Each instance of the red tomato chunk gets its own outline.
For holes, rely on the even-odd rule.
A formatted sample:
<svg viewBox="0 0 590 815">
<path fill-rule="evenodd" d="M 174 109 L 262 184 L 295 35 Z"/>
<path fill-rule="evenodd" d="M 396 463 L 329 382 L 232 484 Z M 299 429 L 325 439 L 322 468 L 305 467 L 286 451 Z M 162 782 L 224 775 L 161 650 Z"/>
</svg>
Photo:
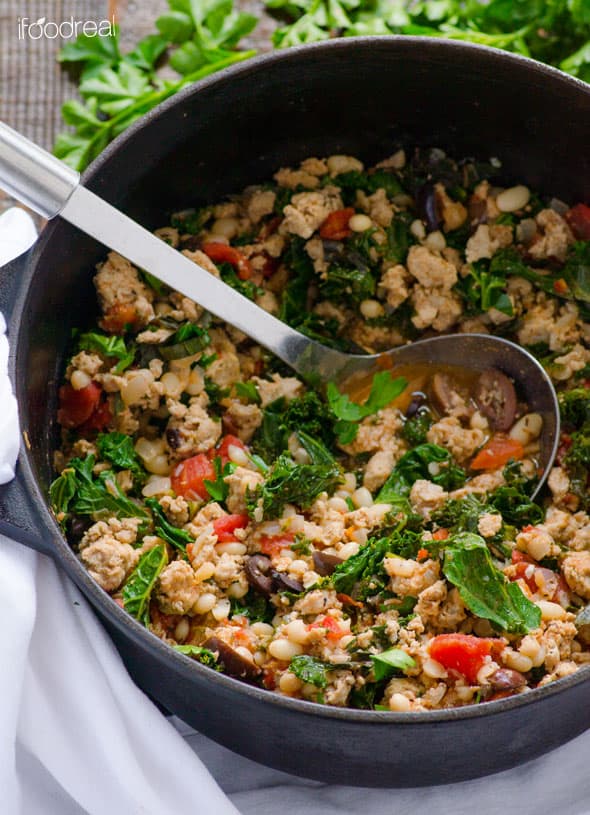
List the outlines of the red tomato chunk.
<svg viewBox="0 0 590 815">
<path fill-rule="evenodd" d="M 237 541 L 237 539 L 234 533 L 237 529 L 244 529 L 248 524 L 249 519 L 247 515 L 243 514 L 230 514 L 216 520 L 213 524 L 213 530 L 217 537 L 220 543 Z"/>
<path fill-rule="evenodd" d="M 486 662 L 486 657 L 503 649 L 503 643 L 500 639 L 483 638 L 458 633 L 437 635 L 429 644 L 429 650 L 431 657 L 448 669 L 458 671 L 472 684 L 477 684 L 477 674 Z"/>
<path fill-rule="evenodd" d="M 205 480 L 215 481 L 216 475 L 214 466 L 206 454 L 200 454 L 182 461 L 174 470 L 171 476 L 171 486 L 175 493 L 186 498 L 194 500 L 199 498 L 204 500 L 210 497 L 205 485 Z"/>
<path fill-rule="evenodd" d="M 60 387 L 59 392 L 60 406 L 58 412 L 58 420 L 61 425 L 69 429 L 79 427 L 88 421 L 98 406 L 103 389 L 94 381 L 85 387 L 77 390 L 68 384 Z"/>
</svg>

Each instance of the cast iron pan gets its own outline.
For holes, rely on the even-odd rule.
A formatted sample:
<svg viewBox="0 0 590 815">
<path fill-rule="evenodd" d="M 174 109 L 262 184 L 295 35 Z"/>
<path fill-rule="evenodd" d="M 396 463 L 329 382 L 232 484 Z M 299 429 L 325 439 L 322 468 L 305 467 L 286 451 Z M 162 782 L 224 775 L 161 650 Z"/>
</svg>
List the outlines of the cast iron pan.
<svg viewBox="0 0 590 815">
<path fill-rule="evenodd" d="M 180 93 L 136 124 L 102 154 L 85 176 L 84 184 L 152 229 L 165 224 L 171 211 L 216 200 L 269 177 L 278 168 L 310 156 L 347 152 L 371 162 L 390 154 L 399 144 L 443 147 L 455 156 L 501 157 L 507 182 L 522 182 L 571 202 L 590 201 L 590 87 L 547 67 L 491 49 L 430 39 L 394 37 L 340 40 L 272 54 L 234 67 Z M 94 264 L 105 256 L 105 248 L 58 219 L 48 227 L 32 253 L 2 272 L 0 309 L 11 313 L 11 373 L 20 405 L 23 445 L 17 480 L 1 490 L 0 530 L 54 558 L 80 588 L 110 631 L 136 683 L 167 708 L 215 740 L 255 760 L 294 773 L 329 782 L 398 787 L 453 782 L 505 769 L 533 758 L 582 732 L 590 725 L 589 674 L 584 669 L 539 691 L 474 707 L 410 714 L 341 710 L 280 697 L 209 670 L 170 649 L 125 614 L 85 573 L 46 507 L 47 488 L 53 477 L 51 459 L 59 435 L 55 422 L 57 392 L 72 327 L 91 323 L 96 310 L 92 279 Z"/>
</svg>

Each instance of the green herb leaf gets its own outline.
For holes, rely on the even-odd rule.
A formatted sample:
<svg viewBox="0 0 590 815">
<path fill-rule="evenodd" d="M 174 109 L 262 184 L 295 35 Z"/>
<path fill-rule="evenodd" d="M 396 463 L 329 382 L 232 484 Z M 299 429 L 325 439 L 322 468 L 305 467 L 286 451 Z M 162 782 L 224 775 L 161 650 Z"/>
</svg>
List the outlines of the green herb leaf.
<svg viewBox="0 0 590 815">
<path fill-rule="evenodd" d="M 185 645 L 174 645 L 173 648 L 180 653 L 193 658 L 197 661 L 206 666 L 218 671 L 221 671 L 221 667 L 218 663 L 215 654 L 207 648 L 191 644 Z"/>
<path fill-rule="evenodd" d="M 339 467 L 334 464 L 317 465 L 313 464 L 296 465 L 286 454 L 281 454 L 275 462 L 265 482 L 249 495 L 247 502 L 249 514 L 253 517 L 259 501 L 263 511 L 263 519 L 280 517 L 285 505 L 289 503 L 293 503 L 303 508 L 308 507 L 322 491 L 332 493 L 342 479 Z"/>
<path fill-rule="evenodd" d="M 446 547 L 443 569 L 446 578 L 456 586 L 463 601 L 473 614 L 488 620 L 501 629 L 514 633 L 526 633 L 540 626 L 541 610 L 526 597 L 516 582 L 511 582 L 494 566 L 488 547 L 479 535 L 463 533 L 453 537 Z"/>
<path fill-rule="evenodd" d="M 124 607 L 127 612 L 145 625 L 149 627 L 149 604 L 152 592 L 158 577 L 167 564 L 168 560 L 165 545 L 159 545 L 144 553 L 123 587 L 122 592 Z"/>
<path fill-rule="evenodd" d="M 118 359 L 119 361 L 115 368 L 115 373 L 120 374 L 126 370 L 133 362 L 135 357 L 135 349 L 128 349 L 123 338 L 118 336 L 102 334 L 98 332 L 88 332 L 81 335 L 78 341 L 78 346 L 80 350 L 93 351 L 100 353 L 106 357 Z"/>
<path fill-rule="evenodd" d="M 234 384 L 234 388 L 238 397 L 249 403 L 260 404 L 261 400 L 257 387 L 254 382 L 250 381 L 246 382 L 237 382 Z"/>
<path fill-rule="evenodd" d="M 416 666 L 416 661 L 401 648 L 394 647 L 377 655 L 371 655 L 375 680 L 378 682 L 389 677 L 396 672 L 404 672 Z"/>
<path fill-rule="evenodd" d="M 186 559 L 186 543 L 193 543 L 193 537 L 185 530 L 179 528 L 170 523 L 166 517 L 157 499 L 154 497 L 145 499 L 145 503 L 151 511 L 153 518 L 155 534 L 180 551 Z"/>
<path fill-rule="evenodd" d="M 400 458 L 394 469 L 380 490 L 376 499 L 376 503 L 389 503 L 397 497 L 407 495 L 415 481 L 419 479 L 426 479 L 438 484 L 447 490 L 457 488 L 465 482 L 466 476 L 465 471 L 454 463 L 450 454 L 446 449 L 434 444 L 427 443 L 420 445 L 406 453 Z"/>
<path fill-rule="evenodd" d="M 366 417 L 374 414 L 388 405 L 404 391 L 407 386 L 407 380 L 403 377 L 393 378 L 389 372 L 379 372 L 374 376 L 369 396 L 363 404 L 354 403 L 346 393 L 341 393 L 335 383 L 329 382 L 327 388 L 327 398 L 329 406 L 335 416 L 339 421 L 334 428 L 342 444 L 346 444 L 355 439 L 358 428 L 352 424 L 359 421 Z"/>
<path fill-rule="evenodd" d="M 122 470 L 130 470 L 135 476 L 141 480 L 146 479 L 146 473 L 135 450 L 132 438 L 122 433 L 116 432 L 109 433 L 100 433 L 96 440 L 97 447 L 100 457 L 104 459 Z"/>
<path fill-rule="evenodd" d="M 214 460 L 214 465 L 216 476 L 215 482 L 205 478 L 204 483 L 205 487 L 210 496 L 214 501 L 221 502 L 225 501 L 229 493 L 229 486 L 224 479 L 235 471 L 237 465 L 232 462 L 227 462 L 222 466 L 221 458 L 217 456 Z"/>
<path fill-rule="evenodd" d="M 316 658 L 308 655 L 300 655 L 292 658 L 289 668 L 290 671 L 303 682 L 314 685 L 319 688 L 325 688 L 327 685 L 327 672 L 335 669 L 336 666 L 331 665 Z"/>
<path fill-rule="evenodd" d="M 89 455 L 83 460 L 75 458 L 70 461 L 68 466 L 50 487 L 50 495 L 59 503 L 53 506 L 56 512 L 68 511 L 81 515 L 101 516 L 106 514 L 121 517 L 138 517 L 146 520 L 148 516 L 143 508 L 126 497 L 118 486 L 114 473 L 110 471 L 102 471 L 95 480 L 92 472 L 95 462 L 94 455 Z"/>
</svg>

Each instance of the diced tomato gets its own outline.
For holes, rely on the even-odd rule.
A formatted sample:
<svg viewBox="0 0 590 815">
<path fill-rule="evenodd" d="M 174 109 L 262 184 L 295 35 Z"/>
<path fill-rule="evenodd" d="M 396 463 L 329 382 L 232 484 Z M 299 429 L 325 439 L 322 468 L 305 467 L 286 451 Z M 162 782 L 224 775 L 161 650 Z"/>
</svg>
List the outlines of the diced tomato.
<svg viewBox="0 0 590 815">
<path fill-rule="evenodd" d="M 270 690 L 274 690 L 276 686 L 276 676 L 275 671 L 269 668 L 263 668 L 262 680 L 264 687 Z"/>
<path fill-rule="evenodd" d="M 590 206 L 580 203 L 571 208 L 565 215 L 565 218 L 573 232 L 575 237 L 580 240 L 590 240 Z"/>
<path fill-rule="evenodd" d="M 496 435 L 482 448 L 472 461 L 470 465 L 472 470 L 494 470 L 503 466 L 511 459 L 518 460 L 522 459 L 524 455 L 524 449 L 521 443 L 506 436 Z"/>
<path fill-rule="evenodd" d="M 115 334 L 123 334 L 127 327 L 132 328 L 137 327 L 138 315 L 135 306 L 131 303 L 116 303 L 109 308 L 99 322 L 100 327 L 107 332 Z"/>
<path fill-rule="evenodd" d="M 337 593 L 337 598 L 343 605 L 347 605 L 359 608 L 363 608 L 364 604 L 361 602 L 356 600 L 349 595 L 344 593 Z"/>
<path fill-rule="evenodd" d="M 242 529 L 246 527 L 249 521 L 248 515 L 243 514 L 230 514 L 218 519 L 213 522 L 213 530 L 217 537 L 220 543 L 236 541 L 237 539 L 234 533 L 236 529 Z"/>
<path fill-rule="evenodd" d="M 322 619 L 307 626 L 308 630 L 323 628 L 327 629 L 326 635 L 329 640 L 336 641 L 343 637 L 345 633 L 341 628 L 337 621 L 330 615 L 325 615 Z"/>
<path fill-rule="evenodd" d="M 77 390 L 70 385 L 63 385 L 59 390 L 59 407 L 57 417 L 60 424 L 64 427 L 69 429 L 79 427 L 88 421 L 98 406 L 102 392 L 102 387 L 93 381 L 85 387 Z"/>
<path fill-rule="evenodd" d="M 275 535 L 262 535 L 259 542 L 261 552 L 266 555 L 272 558 L 280 554 L 282 550 L 290 546 L 294 541 L 295 537 L 293 533 L 282 533 Z"/>
<path fill-rule="evenodd" d="M 514 549 L 511 554 L 511 560 L 512 564 L 524 563 L 529 564 L 534 564 L 535 562 L 530 556 L 519 550 Z M 527 531 L 526 526 L 522 531 Z"/>
<path fill-rule="evenodd" d="M 105 399 L 100 401 L 88 420 L 78 427 L 79 431 L 83 433 L 95 430 L 102 430 L 109 425 L 113 418 L 109 404 Z"/>
<path fill-rule="evenodd" d="M 510 578 L 512 582 L 519 579 L 523 580 L 533 594 L 539 592 L 539 587 L 535 579 L 536 566 L 532 563 L 525 561 L 520 561 L 514 564 L 513 576 Z"/>
<path fill-rule="evenodd" d="M 514 575 L 509 579 L 513 580 L 522 579 L 533 594 L 539 593 L 543 596 L 567 608 L 570 600 L 569 593 L 569 588 L 563 577 L 550 569 L 537 565 L 531 558 L 521 553 L 523 559 L 514 560 L 515 552 L 513 552 Z"/>
<path fill-rule="evenodd" d="M 430 554 L 428 550 L 424 548 L 420 548 L 417 553 L 416 559 L 420 562 L 425 560 L 429 558 Z"/>
<path fill-rule="evenodd" d="M 553 284 L 553 288 L 556 294 L 561 295 L 565 295 L 569 291 L 569 287 L 567 282 L 562 278 L 558 278 L 560 279 L 555 280 Z"/>
<path fill-rule="evenodd" d="M 230 446 L 236 447 L 245 451 L 247 450 L 246 446 L 237 436 L 230 434 L 226 434 L 217 446 L 208 453 L 211 458 L 219 457 L 223 466 L 230 461 L 229 450 Z"/>
<path fill-rule="evenodd" d="M 216 475 L 214 466 L 206 454 L 199 454 L 181 462 L 173 471 L 171 477 L 171 486 L 176 494 L 192 500 L 210 498 L 204 482 L 207 480 L 215 481 Z"/>
<path fill-rule="evenodd" d="M 445 528 L 441 528 L 433 533 L 433 539 L 439 541 L 448 539 L 449 535 L 449 530 Z"/>
<path fill-rule="evenodd" d="M 340 240 L 344 239 L 350 235 L 352 231 L 348 225 L 351 217 L 356 213 L 352 207 L 334 211 L 329 214 L 320 227 L 319 234 L 322 239 L 336 240 Z"/>
<path fill-rule="evenodd" d="M 499 654 L 505 645 L 500 639 L 482 638 L 458 633 L 456 634 L 442 634 L 435 637 L 429 644 L 429 651 L 432 658 L 439 662 L 447 669 L 458 671 L 472 684 L 477 684 L 477 674 L 484 664 L 487 656 Z"/>
<path fill-rule="evenodd" d="M 253 268 L 250 262 L 246 256 L 235 248 L 223 243 L 213 242 L 208 242 L 201 245 L 201 250 L 212 260 L 216 263 L 229 263 L 234 269 L 241 280 L 246 280 L 250 279 L 253 273 Z"/>
</svg>

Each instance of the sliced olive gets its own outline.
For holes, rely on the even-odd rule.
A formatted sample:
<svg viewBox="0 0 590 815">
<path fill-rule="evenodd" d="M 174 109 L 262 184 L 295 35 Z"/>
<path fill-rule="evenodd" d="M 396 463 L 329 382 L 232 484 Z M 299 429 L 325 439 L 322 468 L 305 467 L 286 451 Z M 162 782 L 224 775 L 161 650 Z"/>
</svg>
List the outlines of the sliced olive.
<svg viewBox="0 0 590 815">
<path fill-rule="evenodd" d="M 261 670 L 253 661 L 245 657 L 223 640 L 215 636 L 210 636 L 203 644 L 204 647 L 217 654 L 220 662 L 228 674 L 237 678 L 248 680 L 253 680 L 257 678 Z"/>
<path fill-rule="evenodd" d="M 272 568 L 271 573 L 273 581 L 273 590 L 276 592 L 286 591 L 298 594 L 303 591 L 304 587 L 301 583 L 284 572 L 280 572 Z"/>
<path fill-rule="evenodd" d="M 426 222 L 428 231 L 435 231 L 441 226 L 442 220 L 436 194 L 433 185 L 429 184 L 425 184 L 419 191 L 417 197 L 417 206 L 422 219 Z"/>
<path fill-rule="evenodd" d="M 170 428 L 166 430 L 166 439 L 169 446 L 173 450 L 178 449 L 182 444 L 182 438 L 179 430 L 175 428 Z"/>
<path fill-rule="evenodd" d="M 405 417 L 409 419 L 416 415 L 420 409 L 426 401 L 426 396 L 421 392 L 417 391 L 417 392 L 412 393 L 410 403 L 405 413 Z"/>
<path fill-rule="evenodd" d="M 256 554 L 249 557 L 244 564 L 244 568 L 247 580 L 254 590 L 266 597 L 270 597 L 273 590 L 273 578 L 270 573 L 271 569 L 271 561 L 267 556 L 260 554 Z"/>
<path fill-rule="evenodd" d="M 72 515 L 69 524 L 69 537 L 73 542 L 78 543 L 93 523 L 92 519 L 87 516 Z"/>
<path fill-rule="evenodd" d="M 343 562 L 343 559 L 335 555 L 318 551 L 314 551 L 312 556 L 315 570 L 320 576 L 327 576 L 333 573 L 337 566 Z"/>
<path fill-rule="evenodd" d="M 513 383 L 506 375 L 497 369 L 492 368 L 483 372 L 477 380 L 474 397 L 480 411 L 485 415 L 493 429 L 501 432 L 509 430 L 514 421 L 517 408 L 517 397 Z"/>
<path fill-rule="evenodd" d="M 436 372 L 432 378 L 431 386 L 432 396 L 436 406 L 442 413 L 447 414 L 452 411 L 457 418 L 466 418 L 471 414 L 468 405 L 468 395 L 455 379 L 448 374 L 440 372 Z"/>
<path fill-rule="evenodd" d="M 471 224 L 474 226 L 487 222 L 488 218 L 487 209 L 487 204 L 486 200 L 473 194 L 468 201 L 468 214 Z"/>
<path fill-rule="evenodd" d="M 500 668 L 491 675 L 489 679 L 492 688 L 496 691 L 510 691 L 519 689 L 527 685 L 527 681 L 524 675 L 517 671 L 512 669 Z"/>
</svg>

